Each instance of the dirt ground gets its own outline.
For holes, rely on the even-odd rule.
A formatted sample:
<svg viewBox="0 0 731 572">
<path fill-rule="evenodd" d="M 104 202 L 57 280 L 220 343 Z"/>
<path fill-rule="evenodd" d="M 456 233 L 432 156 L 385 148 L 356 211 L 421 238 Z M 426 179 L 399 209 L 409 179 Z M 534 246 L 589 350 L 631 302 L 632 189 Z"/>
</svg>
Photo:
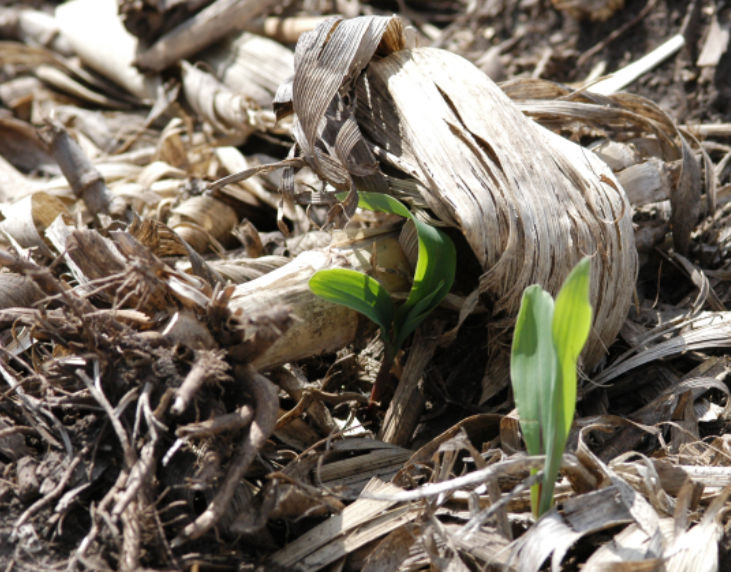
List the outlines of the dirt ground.
<svg viewBox="0 0 731 572">
<path fill-rule="evenodd" d="M 125 317 L 124 327 L 140 336 L 107 333 L 102 311 L 118 303 L 115 296 L 82 295 L 68 303 L 59 284 L 74 283 L 61 254 L 35 254 L 36 268 L 0 259 L 2 267 L 31 277 L 44 292 L 33 316 L 18 311 L 19 303 L 0 305 L 0 365 L 0 567 L 4 570 L 120 569 L 197 570 L 299 569 L 273 557 L 351 503 L 366 482 L 343 479 L 332 485 L 308 478 L 328 452 L 328 464 L 357 458 L 371 446 L 360 442 L 337 451 L 314 412 L 313 400 L 340 429 L 355 417 L 371 442 L 383 423 L 383 413 L 367 407 L 367 394 L 382 351 L 369 337 L 338 351 L 297 361 L 295 376 L 310 389 L 282 390 L 272 421 L 291 411 L 307 411 L 303 422 L 262 437 L 230 505 L 218 528 L 180 546 L 173 540 L 215 497 L 248 432 L 244 421 L 227 437 L 219 434 L 171 454 L 181 428 L 226 414 L 249 415 L 261 398 L 256 380 L 242 388 L 232 381 L 257 376 L 226 352 L 245 343 L 228 329 L 225 290 L 202 289 L 210 303 L 190 330 L 217 341 L 209 354 L 211 379 L 194 408 L 174 422 L 162 412 L 174 399 L 160 380 L 182 380 L 202 358 L 197 348 L 161 341 L 173 295 L 128 294 L 151 311 Z M 727 317 L 731 261 L 731 52 L 728 43 L 731 3 L 723 0 L 595 0 L 371 1 L 304 0 L 274 3 L 263 15 L 398 14 L 441 47 L 468 58 L 498 83 L 523 78 L 550 80 L 571 88 L 634 63 L 678 33 L 686 44 L 625 89 L 653 101 L 681 128 L 697 135 L 716 175 L 716 206 L 692 226 L 686 257 L 695 274 L 677 260 L 667 232 L 640 254 L 636 313 L 596 371 L 616 363 L 632 345 L 633 327 L 655 328 L 669 315 L 706 311 Z M 604 414 L 631 418 L 637 427 L 622 427 L 610 438 L 590 437 L 597 456 L 607 463 L 632 450 L 683 467 L 695 465 L 717 469 L 717 490 L 730 484 L 728 339 L 663 357 L 617 377 L 610 386 L 589 388 L 576 416 L 584 420 Z M 486 363 L 484 317 L 479 313 L 466 319 L 453 346 L 433 349 L 422 388 L 426 395 L 425 410 L 408 442 L 393 448 L 385 470 L 368 473 L 394 479 L 404 488 L 463 474 L 482 466 L 469 460 L 472 454 L 512 455 L 503 432 L 512 401 L 508 389 L 480 399 Z M 470 547 L 455 547 L 448 527 L 470 519 L 468 492 L 457 507 L 449 505 L 411 521 L 415 536 L 432 539 L 406 569 L 469 569 L 498 568 Z M 236 218 L 252 220 L 255 231 L 242 230 L 231 243 L 217 244 L 216 258 L 245 247 L 245 237 L 258 236 L 262 254 L 288 257 L 293 249 L 278 233 L 273 204 L 229 200 Z M 34 72 L 9 58 L 10 42 L 23 43 L 9 15 L 20 6 L 52 13 L 58 3 L 0 1 L 0 87 Z M 266 154 L 270 160 L 284 160 L 292 138 L 267 126 L 238 146 L 244 155 Z M 303 565 L 305 569 L 396 570 L 370 543 L 327 566 Z M 593 530 L 568 551 L 561 568 L 579 570 L 599 545 L 610 541 L 622 527 L 617 523 L 603 531 Z M 40 167 L 19 160 L 11 144 L 0 143 L 0 153 L 31 180 L 49 180 L 60 171 L 45 167 L 49 153 L 39 154 Z M 728 499 L 719 510 L 718 570 L 731 569 Z M 0 88 L 2 130 L 14 119 L 38 127 L 31 104 L 12 106 Z M 673 507 L 693 504 L 690 520 L 696 524 L 719 494 L 679 501 L 679 485 L 664 496 Z M 475 281 L 477 261 L 465 256 L 455 291 L 465 297 Z M 212 176 L 189 159 L 177 163 L 189 189 Z M 181 108 L 180 141 L 201 122 L 183 103 L 161 115 L 170 118 Z M 136 534 L 120 498 L 134 477 L 146 483 L 126 501 L 138 512 Z M 178 248 L 148 259 L 138 254 L 136 271 L 189 255 Z M 513 532 L 524 533 L 529 529 L 528 509 L 511 505 Z M 661 205 L 635 211 L 636 227 L 663 217 Z M 442 311 L 435 326 L 445 331 L 456 324 L 457 311 Z M 163 136 L 164 120 L 145 126 L 150 141 Z M 52 105 L 95 107 L 65 94 Z M 648 413 L 648 403 L 659 410 L 662 394 L 676 399 L 660 414 Z M 709 385 L 702 391 L 676 384 L 702 377 Z M 105 238 L 130 227 L 114 220 L 104 229 Z M 597 135 L 577 128 L 575 139 L 588 145 Z M 676 436 L 676 425 L 695 433 L 692 444 Z M 505 475 L 497 493 L 513 490 L 514 475 Z M 441 435 L 455 427 L 464 431 L 465 446 L 454 433 L 447 442 Z M 117 438 L 127 434 L 130 458 L 125 459 Z M 175 83 L 180 72 L 175 68 L 163 72 L 164 81 Z M 274 188 L 277 175 L 262 174 L 265 188 Z M 175 201 L 149 208 L 165 216 Z M 0 250 L 10 253 L 18 244 L 1 239 Z M 100 363 L 105 374 L 100 382 L 90 363 Z M 131 105 L 144 119 L 151 106 Z M 109 411 L 94 391 L 103 386 Z M 136 542 L 132 561 L 120 555 Z M 720 41 L 717 58 L 708 38 Z M 78 454 L 73 462 L 64 453 L 70 448 Z M 114 425 L 111 409 L 123 423 Z M 74 373 L 83 361 L 85 374 Z M 636 428 L 659 427 L 655 433 Z"/>
</svg>

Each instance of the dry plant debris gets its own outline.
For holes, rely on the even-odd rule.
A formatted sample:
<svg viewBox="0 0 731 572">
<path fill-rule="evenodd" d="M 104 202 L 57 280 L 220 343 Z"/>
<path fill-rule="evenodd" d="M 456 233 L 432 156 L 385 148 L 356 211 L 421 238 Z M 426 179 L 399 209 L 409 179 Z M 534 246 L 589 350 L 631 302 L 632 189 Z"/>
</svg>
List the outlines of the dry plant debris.
<svg viewBox="0 0 731 572">
<path fill-rule="evenodd" d="M 729 389 L 731 222 L 730 5 L 720 0 L 575 1 L 267 1 L 41 0 L 0 6 L 0 563 L 5 570 L 511 570 L 568 569 L 724 570 L 730 567 L 731 454 Z M 583 356 L 577 416 L 561 466 L 556 506 L 535 523 L 530 513 L 529 490 L 544 459 L 525 455 L 510 391 L 508 355 L 511 332 L 523 288 L 537 282 L 554 294 L 577 260 L 592 254 L 593 328 Z M 398 297 L 408 293 L 417 244 L 413 227 L 393 217 L 356 210 L 355 190 L 386 192 L 408 203 L 417 218 L 442 227 L 457 244 L 458 274 L 452 293 L 414 335 L 392 367 L 393 393 L 377 405 L 367 399 L 384 351 L 374 329 L 354 312 L 318 299 L 306 284 L 320 268 L 347 267 L 370 273 Z"/>
</svg>

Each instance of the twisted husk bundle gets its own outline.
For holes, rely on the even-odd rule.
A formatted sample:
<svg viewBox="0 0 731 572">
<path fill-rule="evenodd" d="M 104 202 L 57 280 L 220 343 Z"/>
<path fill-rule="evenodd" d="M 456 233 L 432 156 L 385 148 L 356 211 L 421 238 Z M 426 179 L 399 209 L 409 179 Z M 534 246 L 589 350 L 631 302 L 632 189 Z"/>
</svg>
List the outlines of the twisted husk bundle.
<svg viewBox="0 0 731 572">
<path fill-rule="evenodd" d="M 492 308 L 493 316 L 509 319 L 516 315 L 524 287 L 536 282 L 555 294 L 572 267 L 585 255 L 592 256 L 592 300 L 595 323 L 582 359 L 585 369 L 595 365 L 614 339 L 629 309 L 637 271 L 637 260 L 628 199 L 607 165 L 591 152 L 552 133 L 528 118 L 487 76 L 462 57 L 434 48 L 406 48 L 400 21 L 395 16 L 329 20 L 301 38 L 295 54 L 295 73 L 292 83 L 281 87 L 275 102 L 280 116 L 292 111 L 296 114 L 294 132 L 301 159 L 334 188 L 384 190 L 410 200 L 416 210 L 427 208 L 441 224 L 459 228 L 482 268 L 478 291 Z M 350 214 L 355 204 L 349 197 L 341 208 Z M 306 200 L 287 188 L 290 199 Z M 403 187 L 411 188 L 410 196 L 404 197 Z"/>
</svg>

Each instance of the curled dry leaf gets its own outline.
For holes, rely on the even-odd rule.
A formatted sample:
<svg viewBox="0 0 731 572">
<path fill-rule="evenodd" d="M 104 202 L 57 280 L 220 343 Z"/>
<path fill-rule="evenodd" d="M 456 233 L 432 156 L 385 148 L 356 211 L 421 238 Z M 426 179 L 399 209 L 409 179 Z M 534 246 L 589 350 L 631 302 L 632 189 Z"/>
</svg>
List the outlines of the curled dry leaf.
<svg viewBox="0 0 731 572">
<path fill-rule="evenodd" d="M 385 179 L 372 157 L 416 180 L 421 201 L 445 224 L 459 227 L 483 269 L 480 291 L 492 301 L 496 313 L 516 314 L 524 287 L 537 282 L 554 294 L 581 256 L 592 255 L 592 302 L 595 312 L 594 329 L 583 355 L 586 368 L 595 364 L 613 340 L 627 314 L 638 266 L 629 202 L 610 169 L 592 153 L 561 138 L 525 117 L 511 100 L 483 73 L 459 56 L 433 48 L 404 49 L 398 18 L 364 17 L 346 21 L 332 19 L 301 38 L 295 53 L 295 72 L 289 101 L 286 87 L 278 95 L 279 111 L 286 111 L 289 102 L 297 116 L 294 133 L 304 160 L 325 180 L 337 188 L 366 188 L 373 183 L 381 191 Z M 352 204 L 346 199 L 344 207 L 348 213 Z"/>
<path fill-rule="evenodd" d="M 37 192 L 14 203 L 5 205 L 0 208 L 3 218 L 0 222 L 0 242 L 12 241 L 15 245 L 24 248 L 36 248 L 45 255 L 51 254 L 46 243 L 41 235 L 59 215 L 67 214 L 66 207 L 60 199 L 43 192 Z"/>
<path fill-rule="evenodd" d="M 645 185 L 654 186 L 657 194 L 652 198 L 670 201 L 672 208 L 671 223 L 675 248 L 682 254 L 689 249 L 690 233 L 703 211 L 714 212 L 716 201 L 716 180 L 710 159 L 694 136 L 686 130 L 680 129 L 668 114 L 656 104 L 645 98 L 631 93 L 619 93 L 607 96 L 589 92 L 572 92 L 565 87 L 548 81 L 520 79 L 504 83 L 501 87 L 517 102 L 521 110 L 543 125 L 552 129 L 571 130 L 576 137 L 588 132 L 596 136 L 610 136 L 610 142 L 597 143 L 598 154 L 610 164 L 623 184 L 628 183 L 631 204 L 640 205 L 647 192 Z M 705 192 L 705 208 L 701 203 L 701 191 Z"/>
<path fill-rule="evenodd" d="M 283 84 L 278 91 L 274 103 L 278 119 L 294 111 L 297 117 L 292 129 L 303 159 L 323 179 L 338 189 L 350 191 L 344 203 L 346 215 L 352 215 L 357 205 L 355 185 L 361 190 L 382 192 L 386 189 L 385 180 L 378 170 L 375 157 L 363 138 L 355 118 L 355 95 L 353 91 L 355 83 L 378 49 L 386 54 L 404 46 L 402 26 L 399 18 L 367 17 L 346 20 L 336 17 L 327 20 L 314 30 L 300 36 L 295 53 L 295 74 L 291 83 Z"/>
<path fill-rule="evenodd" d="M 248 32 L 244 32 L 204 53 L 201 60 L 214 74 L 227 87 L 248 100 L 252 100 L 262 108 L 268 109 L 279 85 L 290 78 L 294 69 L 294 55 L 291 50 L 272 40 Z"/>
<path fill-rule="evenodd" d="M 658 327 L 656 332 L 646 338 L 641 346 L 636 346 L 614 361 L 611 366 L 603 371 L 595 377 L 595 383 L 604 384 L 632 369 L 659 359 L 695 350 L 704 349 L 729 347 L 731 343 L 731 311 L 724 312 L 703 312 L 696 317 L 686 318 L 668 327 L 664 325 Z M 669 333 L 675 334 L 665 339 Z"/>
<path fill-rule="evenodd" d="M 189 198 L 174 208 L 168 224 L 177 234 L 198 252 L 204 252 L 212 245 L 229 242 L 232 237 L 231 232 L 238 221 L 238 217 L 234 209 L 222 202 L 208 195 L 200 195 Z"/>
<path fill-rule="evenodd" d="M 274 117 L 273 112 L 259 109 L 258 105 L 221 83 L 214 77 L 183 61 L 182 68 L 183 89 L 187 100 L 196 113 L 222 132 L 239 134 L 243 139 L 256 130 L 265 131 L 274 128 Z"/>
</svg>

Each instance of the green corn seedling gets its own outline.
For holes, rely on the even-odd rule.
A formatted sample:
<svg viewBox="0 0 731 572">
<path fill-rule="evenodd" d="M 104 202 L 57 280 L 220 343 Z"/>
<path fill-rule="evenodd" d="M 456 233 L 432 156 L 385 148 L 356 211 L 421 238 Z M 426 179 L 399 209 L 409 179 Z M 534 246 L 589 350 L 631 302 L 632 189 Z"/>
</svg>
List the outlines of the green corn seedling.
<svg viewBox="0 0 731 572">
<path fill-rule="evenodd" d="M 574 418 L 577 390 L 577 361 L 588 337 L 592 320 L 592 310 L 590 300 L 590 260 L 587 256 L 577 264 L 566 279 L 554 302 L 550 294 L 535 284 L 525 289 L 516 323 L 511 352 L 511 380 L 521 428 L 528 453 L 532 455 L 545 454 L 546 458 L 542 482 L 531 487 L 531 501 L 533 512 L 536 518 L 551 508 L 553 500 L 553 491 L 569 432 Z"/>
<path fill-rule="evenodd" d="M 379 326 L 385 347 L 384 366 L 387 371 L 404 341 L 442 300 L 450 290 L 454 280 L 456 265 L 456 252 L 453 242 L 444 232 L 415 218 L 406 206 L 391 196 L 379 193 L 359 192 L 359 207 L 371 210 L 398 215 L 410 219 L 415 226 L 418 240 L 418 256 L 410 292 L 405 302 L 398 306 L 394 304 L 386 288 L 377 280 L 363 273 L 354 270 L 338 268 L 319 271 L 309 281 L 310 290 L 321 298 L 346 306 L 364 315 Z M 373 400 L 377 390 L 374 385 Z"/>
</svg>

